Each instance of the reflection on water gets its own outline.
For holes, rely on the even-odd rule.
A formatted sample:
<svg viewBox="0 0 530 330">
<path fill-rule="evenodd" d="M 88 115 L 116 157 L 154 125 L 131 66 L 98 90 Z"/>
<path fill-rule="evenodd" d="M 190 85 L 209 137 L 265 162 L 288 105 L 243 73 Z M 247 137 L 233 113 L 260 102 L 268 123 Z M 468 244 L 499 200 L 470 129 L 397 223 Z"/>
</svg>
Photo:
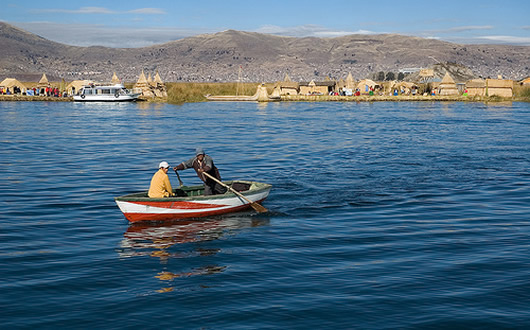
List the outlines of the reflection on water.
<svg viewBox="0 0 530 330">
<path fill-rule="evenodd" d="M 118 252 L 120 257 L 149 256 L 164 258 L 169 257 L 176 254 L 167 252 L 169 248 L 176 244 L 190 243 L 197 242 L 214 240 L 226 235 L 227 233 L 234 234 L 235 231 L 246 228 L 268 225 L 270 219 L 262 216 L 258 217 L 249 211 L 249 213 L 242 213 L 220 218 L 210 218 L 187 220 L 179 220 L 174 222 L 154 223 L 136 223 L 129 226 L 120 245 L 121 249 Z M 196 252 L 201 255 L 209 255 L 216 254 L 211 251 L 197 248 Z"/>
<path fill-rule="evenodd" d="M 216 248 L 204 248 L 196 243 L 215 240 L 228 235 L 235 235 L 242 229 L 268 225 L 270 220 L 262 216 L 258 216 L 251 211 L 222 217 L 209 218 L 159 223 L 138 223 L 130 225 L 123 236 L 118 253 L 121 258 L 125 258 L 149 256 L 158 259 L 163 268 L 154 277 L 163 282 L 165 287 L 155 291 L 160 293 L 173 291 L 174 287 L 166 285 L 178 278 L 199 275 L 210 275 L 223 272 L 228 266 L 210 263 L 187 271 L 173 272 L 167 270 L 171 259 L 179 259 L 201 257 L 211 257 L 222 251 Z M 180 244 L 186 244 L 186 251 L 178 250 Z"/>
<path fill-rule="evenodd" d="M 137 102 L 136 105 L 138 109 L 143 110 L 158 110 L 167 109 L 167 104 L 163 103 L 142 102 L 141 102 Z"/>
</svg>

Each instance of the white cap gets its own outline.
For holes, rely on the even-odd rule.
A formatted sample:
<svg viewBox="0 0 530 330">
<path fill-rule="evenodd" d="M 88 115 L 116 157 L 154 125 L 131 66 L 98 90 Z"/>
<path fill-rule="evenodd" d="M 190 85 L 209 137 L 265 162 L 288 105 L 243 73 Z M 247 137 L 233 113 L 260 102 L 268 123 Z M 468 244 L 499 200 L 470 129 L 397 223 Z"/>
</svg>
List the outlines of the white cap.
<svg viewBox="0 0 530 330">
<path fill-rule="evenodd" d="M 166 161 L 162 161 L 159 165 L 159 168 L 168 168 L 170 167 L 168 163 Z"/>
</svg>

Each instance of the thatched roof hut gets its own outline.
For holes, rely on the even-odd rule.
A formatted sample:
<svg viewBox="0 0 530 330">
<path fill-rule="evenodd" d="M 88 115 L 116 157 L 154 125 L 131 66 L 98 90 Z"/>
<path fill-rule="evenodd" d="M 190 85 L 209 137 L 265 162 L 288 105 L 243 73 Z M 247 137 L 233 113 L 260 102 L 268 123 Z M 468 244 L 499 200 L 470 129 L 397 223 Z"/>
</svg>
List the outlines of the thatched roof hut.
<svg viewBox="0 0 530 330">
<path fill-rule="evenodd" d="M 135 85 L 135 87 L 141 87 L 148 84 L 145 74 L 143 70 L 142 71 Z"/>
<path fill-rule="evenodd" d="M 50 87 L 50 84 L 45 73 L 44 72 L 36 87 L 39 89 L 46 88 L 46 87 Z"/>
<path fill-rule="evenodd" d="M 390 92 L 392 93 L 394 89 L 397 89 L 399 94 L 406 95 L 410 95 L 414 89 L 418 90 L 419 86 L 418 85 L 412 82 L 401 81 L 397 82 L 395 81 L 389 86 L 390 88 Z"/>
<path fill-rule="evenodd" d="M 119 84 L 121 83 L 120 79 L 117 76 L 115 72 L 114 72 L 112 77 L 111 80 L 111 84 Z"/>
<path fill-rule="evenodd" d="M 49 85 L 49 82 L 45 73 L 44 72 L 41 78 L 38 83 L 38 84 Z"/>
<path fill-rule="evenodd" d="M 351 89 L 353 89 L 352 90 L 356 88 L 356 84 L 352 74 L 350 71 L 345 81 L 344 88 Z"/>
<path fill-rule="evenodd" d="M 484 96 L 485 94 L 486 88 L 486 84 L 485 80 L 481 79 L 474 79 L 467 81 L 465 84 L 465 88 L 467 92 L 467 95 L 472 96 Z"/>
<path fill-rule="evenodd" d="M 380 85 L 372 80 L 368 79 L 364 79 L 360 81 L 359 82 L 356 87 L 361 93 L 362 94 L 367 94 L 371 91 L 369 90 L 374 90 L 380 87 Z"/>
<path fill-rule="evenodd" d="M 326 95 L 330 92 L 335 90 L 336 82 L 330 80 L 326 81 L 316 82 L 313 79 L 309 82 L 299 82 L 299 93 L 302 95 L 310 95 L 314 94 L 321 95 Z"/>
<path fill-rule="evenodd" d="M 134 86 L 135 89 L 141 89 L 142 91 L 142 96 L 149 97 L 153 97 L 154 95 L 151 91 L 151 89 L 145 75 L 144 70 L 142 70 L 140 75 L 135 85 Z"/>
<path fill-rule="evenodd" d="M 439 95 L 457 95 L 459 94 L 458 89 L 454 80 L 449 74 L 447 71 L 445 75 L 443 78 L 438 87 L 439 91 Z"/>
<path fill-rule="evenodd" d="M 280 96 L 281 95 L 298 95 L 299 93 L 299 83 L 297 82 L 293 82 L 287 73 L 285 74 L 284 80 L 278 83 L 275 89 L 279 89 Z"/>
<path fill-rule="evenodd" d="M 513 97 L 513 80 L 491 79 L 486 79 L 486 95 L 490 96 Z"/>
<path fill-rule="evenodd" d="M 157 70 L 153 81 L 153 87 L 154 89 L 153 93 L 154 93 L 156 97 L 160 97 L 165 98 L 167 97 L 167 91 L 165 85 L 162 80 Z"/>
<path fill-rule="evenodd" d="M 164 98 L 167 97 L 167 93 L 165 85 L 157 71 L 154 82 L 149 72 L 149 77 L 147 80 L 143 69 L 138 80 L 134 86 L 135 89 L 140 89 L 142 92 L 142 96 L 147 98 L 158 97 Z"/>
<path fill-rule="evenodd" d="M 0 83 L 0 88 L 9 88 L 12 93 L 14 87 L 16 87 L 20 88 L 22 92 L 25 92 L 27 89 L 27 87 L 21 82 L 14 78 L 6 78 L 1 82 Z"/>
<path fill-rule="evenodd" d="M 157 71 L 154 78 L 154 83 L 157 84 L 164 84 L 158 72 L 159 71 Z"/>
<path fill-rule="evenodd" d="M 75 95 L 79 92 L 82 87 L 90 84 L 95 82 L 88 80 L 74 80 L 66 86 L 66 91 L 68 95 Z"/>
</svg>

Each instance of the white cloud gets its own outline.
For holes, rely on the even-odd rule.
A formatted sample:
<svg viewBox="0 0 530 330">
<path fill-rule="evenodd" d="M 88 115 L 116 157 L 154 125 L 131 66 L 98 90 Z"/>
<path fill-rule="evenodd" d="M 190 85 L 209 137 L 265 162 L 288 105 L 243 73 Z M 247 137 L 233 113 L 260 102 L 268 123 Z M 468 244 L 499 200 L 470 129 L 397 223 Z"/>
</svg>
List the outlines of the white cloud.
<svg viewBox="0 0 530 330">
<path fill-rule="evenodd" d="M 316 25 L 305 25 L 290 27 L 284 27 L 273 25 L 265 25 L 255 31 L 256 32 L 263 33 L 286 36 L 299 37 L 336 37 L 354 34 L 375 34 L 375 32 L 364 30 L 351 31 L 337 30 L 331 29 Z"/>
<path fill-rule="evenodd" d="M 433 30 L 426 31 L 426 32 L 431 33 L 456 33 L 473 31 L 490 30 L 494 28 L 494 27 L 489 25 L 486 25 L 482 26 L 463 26 L 448 28 L 447 29 Z"/>
<path fill-rule="evenodd" d="M 164 10 L 156 8 L 142 8 L 124 11 L 115 11 L 102 7 L 80 7 L 82 8 L 72 10 L 66 9 L 35 9 L 31 11 L 41 13 L 56 13 L 79 14 L 132 14 L 147 14 L 151 15 L 154 14 L 158 15 L 167 13 Z"/>
<path fill-rule="evenodd" d="M 477 39 L 487 40 L 492 42 L 499 43 L 513 44 L 526 45 L 530 45 L 530 37 L 507 36 L 480 36 L 482 37 L 477 37 Z"/>
<path fill-rule="evenodd" d="M 117 13 L 106 8 L 100 7 L 80 7 L 82 8 L 72 10 L 66 9 L 36 9 L 32 10 L 33 12 L 42 13 L 57 13 L 78 14 L 113 14 Z"/>
<path fill-rule="evenodd" d="M 494 28 L 494 27 L 489 25 L 485 25 L 483 26 L 466 26 L 454 27 L 447 30 L 449 32 L 464 32 L 480 30 L 490 30 Z"/>
<path fill-rule="evenodd" d="M 150 46 L 156 44 L 164 43 L 203 33 L 212 33 L 217 31 L 211 31 L 192 29 L 194 30 L 174 28 L 114 27 L 92 24 L 81 24 L 69 25 L 50 22 L 33 22 L 29 23 L 15 23 L 16 26 L 50 40 L 70 45 L 81 46 L 92 46 L 96 45 L 101 46 L 119 48 L 130 48 Z"/>
<path fill-rule="evenodd" d="M 152 15 L 153 14 L 158 15 L 162 15 L 167 13 L 164 10 L 156 8 L 140 8 L 142 9 L 137 9 L 128 11 L 125 13 L 142 14 L 148 14 Z"/>
</svg>

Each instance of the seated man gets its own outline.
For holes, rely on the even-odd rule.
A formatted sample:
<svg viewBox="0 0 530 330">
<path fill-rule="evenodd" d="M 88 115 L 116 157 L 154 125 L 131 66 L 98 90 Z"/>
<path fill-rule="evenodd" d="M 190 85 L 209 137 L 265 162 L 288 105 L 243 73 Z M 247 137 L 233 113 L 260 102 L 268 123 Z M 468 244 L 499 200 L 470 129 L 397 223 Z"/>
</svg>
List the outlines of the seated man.
<svg viewBox="0 0 530 330">
<path fill-rule="evenodd" d="M 159 170 L 153 175 L 148 193 L 149 198 L 161 198 L 165 197 L 174 196 L 174 195 L 167 172 L 170 166 L 165 160 L 159 164 Z"/>
</svg>

